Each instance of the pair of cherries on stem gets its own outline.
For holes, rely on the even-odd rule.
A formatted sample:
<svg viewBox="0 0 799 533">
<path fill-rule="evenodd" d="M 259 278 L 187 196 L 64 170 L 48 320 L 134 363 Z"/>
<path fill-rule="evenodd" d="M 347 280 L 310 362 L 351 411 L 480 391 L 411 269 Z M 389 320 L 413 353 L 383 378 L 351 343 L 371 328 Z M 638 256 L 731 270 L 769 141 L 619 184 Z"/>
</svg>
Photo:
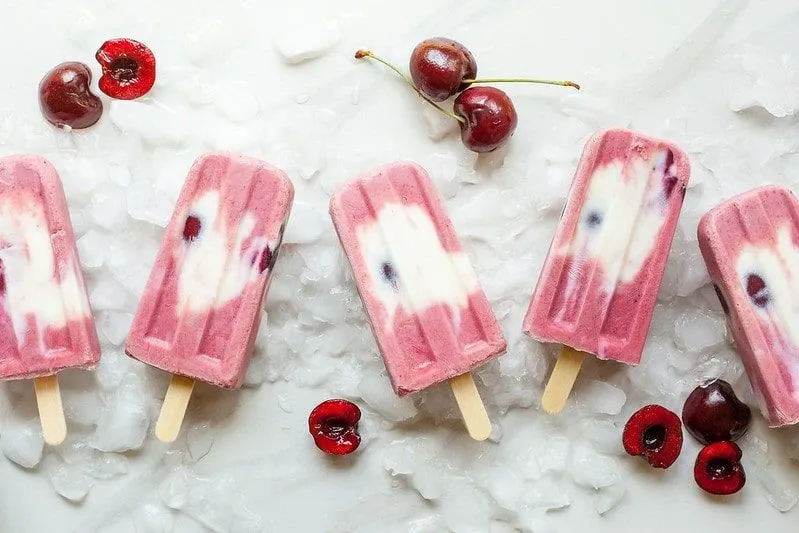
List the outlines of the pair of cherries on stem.
<svg viewBox="0 0 799 533">
<path fill-rule="evenodd" d="M 580 89 L 579 85 L 573 82 L 535 79 L 507 78 L 477 79 L 477 65 L 474 56 L 463 44 L 447 38 L 437 37 L 424 40 L 415 47 L 410 58 L 410 78 L 394 65 L 368 50 L 360 50 L 354 55 L 357 59 L 370 58 L 380 62 L 392 69 L 425 100 L 442 113 L 459 122 L 463 145 L 475 152 L 490 152 L 505 144 L 515 131 L 518 121 L 517 112 L 509 96 L 499 89 L 489 86 L 472 87 L 478 83 L 517 82 L 565 86 Z M 438 103 L 456 95 L 452 113 L 442 108 Z"/>
</svg>

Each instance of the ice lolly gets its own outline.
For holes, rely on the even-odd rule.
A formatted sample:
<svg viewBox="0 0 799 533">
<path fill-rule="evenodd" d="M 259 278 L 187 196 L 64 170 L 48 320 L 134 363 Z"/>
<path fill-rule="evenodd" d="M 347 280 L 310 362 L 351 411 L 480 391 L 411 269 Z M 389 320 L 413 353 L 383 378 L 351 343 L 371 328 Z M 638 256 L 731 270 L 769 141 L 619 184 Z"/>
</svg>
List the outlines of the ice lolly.
<svg viewBox="0 0 799 533">
<path fill-rule="evenodd" d="M 524 321 L 524 331 L 537 340 L 561 344 L 563 348 L 545 390 L 541 405 L 547 412 L 556 413 L 562 409 L 576 378 L 585 353 L 595 354 L 598 358 L 636 365 L 640 360 L 690 173 L 688 157 L 673 144 L 628 130 L 614 129 L 597 133 L 587 143 L 573 181 L 568 198 Z"/>
<path fill-rule="evenodd" d="M 238 388 L 242 384 L 261 318 L 261 311 L 293 199 L 293 186 L 283 172 L 261 161 L 225 153 L 211 153 L 199 157 L 191 169 L 180 194 L 134 318 L 126 345 L 126 352 L 132 357 L 173 374 L 156 428 L 156 437 L 169 443 L 177 437 L 195 379 L 225 388 Z"/>
<path fill-rule="evenodd" d="M 799 204 L 790 189 L 776 186 L 764 186 L 739 195 L 715 207 L 703 216 L 698 227 L 699 245 L 706 264 L 752 386 L 759 398 L 764 416 L 771 427 L 799 423 Z"/>
<path fill-rule="evenodd" d="M 54 445 L 60 444 L 67 434 L 56 372 L 69 368 L 91 369 L 100 359 L 100 346 L 84 283 L 63 187 L 55 168 L 45 159 L 35 156 L 11 156 L 0 158 L 0 305 L 0 377 L 4 379 L 33 379 L 45 442 Z"/>
<path fill-rule="evenodd" d="M 339 188 L 331 199 L 330 213 L 352 271 L 395 392 L 402 396 L 448 380 L 453 389 L 470 435 L 478 441 L 489 437 L 491 425 L 470 372 L 505 351 L 506 344 L 497 321 L 468 258 L 463 250 L 441 199 L 425 171 L 414 163 L 398 162 L 381 167 Z"/>
</svg>

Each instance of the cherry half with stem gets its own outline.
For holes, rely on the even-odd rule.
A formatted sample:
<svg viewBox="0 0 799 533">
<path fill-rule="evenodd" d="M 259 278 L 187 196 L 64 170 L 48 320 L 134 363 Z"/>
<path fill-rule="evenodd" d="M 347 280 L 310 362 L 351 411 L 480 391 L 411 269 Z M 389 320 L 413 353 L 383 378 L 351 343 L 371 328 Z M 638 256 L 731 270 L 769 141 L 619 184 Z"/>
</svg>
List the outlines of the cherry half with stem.
<svg viewBox="0 0 799 533">
<path fill-rule="evenodd" d="M 409 65 L 412 80 L 422 93 L 433 101 L 444 101 L 476 83 L 528 83 L 572 87 L 579 90 L 580 86 L 576 82 L 567 81 L 527 78 L 492 78 L 478 79 L 476 60 L 470 51 L 461 43 L 445 37 L 434 37 L 422 41 L 416 46 L 411 54 Z"/>
<path fill-rule="evenodd" d="M 454 113 L 447 111 L 420 90 L 409 77 L 393 64 L 367 50 L 360 50 L 354 55 L 357 59 L 370 58 L 384 64 L 398 75 L 423 99 L 444 115 L 458 121 L 464 146 L 475 152 L 489 152 L 496 149 L 507 141 L 515 130 L 518 120 L 517 114 L 510 98 L 501 90 L 491 87 L 470 87 L 458 96 L 454 104 Z"/>
</svg>

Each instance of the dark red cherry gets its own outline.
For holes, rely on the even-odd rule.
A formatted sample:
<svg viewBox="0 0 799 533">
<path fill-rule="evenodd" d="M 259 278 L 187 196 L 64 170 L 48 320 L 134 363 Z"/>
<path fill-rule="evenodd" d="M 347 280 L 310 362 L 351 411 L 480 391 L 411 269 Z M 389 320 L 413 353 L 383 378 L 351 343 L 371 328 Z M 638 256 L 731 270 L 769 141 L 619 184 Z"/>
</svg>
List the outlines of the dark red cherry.
<svg viewBox="0 0 799 533">
<path fill-rule="evenodd" d="M 469 50 L 462 44 L 451 39 L 439 37 L 424 40 L 415 47 L 410 57 L 409 68 L 412 80 L 418 89 L 429 98 L 434 101 L 442 101 L 467 88 L 469 84 L 462 81 L 465 79 L 472 80 L 476 78 L 477 70 L 476 60 Z"/>
<path fill-rule="evenodd" d="M 86 128 L 96 123 L 102 115 L 103 105 L 99 97 L 93 94 L 90 89 L 90 84 L 92 77 L 88 66 L 79 62 L 67 62 L 57 65 L 44 76 L 39 85 L 39 100 L 41 112 L 48 121 L 55 126 L 76 129 Z"/>
<path fill-rule="evenodd" d="M 682 420 L 688 432 L 702 444 L 706 444 L 718 441 L 735 441 L 745 434 L 748 429 L 752 414 L 751 409 L 738 398 L 729 383 L 720 379 L 713 379 L 702 384 L 693 390 L 685 402 L 682 413 Z"/>
<path fill-rule="evenodd" d="M 507 142 L 515 130 L 518 122 L 516 110 L 507 94 L 497 88 L 479 86 L 481 87 L 471 87 L 462 92 L 455 100 L 453 109 L 455 114 L 463 120 L 459 122 L 462 141 L 467 148 L 476 152 L 491 152 Z"/>
<path fill-rule="evenodd" d="M 202 225 L 201 221 L 197 216 L 193 215 L 189 215 L 186 219 L 183 230 L 183 238 L 188 241 L 192 241 L 199 235 Z"/>
<path fill-rule="evenodd" d="M 769 303 L 770 298 L 766 284 L 762 277 L 757 274 L 749 274 L 746 279 L 746 291 L 753 303 L 759 307 L 764 307 Z"/>
<path fill-rule="evenodd" d="M 259 269 L 261 273 L 265 271 L 273 266 L 274 259 L 275 255 L 267 244 L 262 251 L 259 264 Z"/>
</svg>

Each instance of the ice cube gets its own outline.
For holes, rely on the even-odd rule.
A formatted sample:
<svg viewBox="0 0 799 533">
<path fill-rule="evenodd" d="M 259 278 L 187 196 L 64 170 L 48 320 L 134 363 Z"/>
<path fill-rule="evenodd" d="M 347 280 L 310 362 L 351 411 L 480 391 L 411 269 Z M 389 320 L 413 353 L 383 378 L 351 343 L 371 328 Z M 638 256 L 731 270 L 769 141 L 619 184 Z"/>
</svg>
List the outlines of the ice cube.
<svg viewBox="0 0 799 533">
<path fill-rule="evenodd" d="M 304 202 L 296 202 L 292 208 L 292 213 L 291 218 L 297 223 L 289 224 L 284 235 L 283 242 L 287 244 L 305 244 L 312 243 L 318 240 L 328 222 L 322 215 L 314 205 Z"/>
<path fill-rule="evenodd" d="M 595 509 L 600 516 L 603 516 L 614 508 L 619 505 L 626 495 L 626 487 L 619 485 L 612 485 L 598 490 L 594 498 L 594 503 Z"/>
<path fill-rule="evenodd" d="M 573 448 L 568 467 L 570 475 L 576 484 L 585 487 L 597 489 L 611 486 L 621 480 L 620 466 L 616 459 L 596 453 L 590 446 L 580 443 Z"/>
<path fill-rule="evenodd" d="M 723 343 L 725 339 L 726 329 L 724 317 L 719 315 L 706 313 L 694 308 L 689 308 L 676 318 L 674 328 L 675 344 L 682 349 L 697 353 Z"/>
<path fill-rule="evenodd" d="M 262 531 L 262 518 L 248 509 L 245 504 L 243 496 L 233 479 L 229 477 L 215 478 L 200 477 L 184 467 L 179 467 L 159 486 L 159 492 L 164 503 L 169 507 L 183 513 L 216 532 L 245 533 L 254 533 Z"/>
<path fill-rule="evenodd" d="M 133 318 L 133 314 L 131 313 L 108 310 L 100 314 L 99 323 L 99 328 L 105 338 L 113 344 L 119 346 L 123 344 L 130 330 Z"/>
<path fill-rule="evenodd" d="M 36 419 L 20 422 L 12 419 L 5 423 L 0 440 L 0 445 L 5 456 L 13 462 L 24 468 L 30 469 L 36 467 L 42 459 L 43 449 L 43 440 L 40 421 Z"/>
<path fill-rule="evenodd" d="M 92 269 L 102 266 L 104 259 L 104 255 L 106 251 L 106 238 L 104 234 L 94 229 L 90 229 L 77 240 L 77 247 L 82 266 Z"/>
<path fill-rule="evenodd" d="M 246 31 L 241 31 L 230 17 L 223 19 L 211 17 L 202 19 L 198 24 L 190 28 L 185 34 L 184 53 L 189 62 L 201 64 L 214 59 L 227 56 L 237 48 L 241 46 L 246 35 Z"/>
<path fill-rule="evenodd" d="M 186 436 L 187 444 L 187 448 L 192 461 L 196 463 L 206 456 L 211 451 L 214 441 L 214 436 L 207 423 L 192 425 L 188 430 Z"/>
<path fill-rule="evenodd" d="M 124 288 L 119 285 L 113 278 L 107 275 L 103 275 L 94 281 L 91 285 L 89 297 L 92 309 L 96 311 L 111 310 L 120 310 L 126 307 L 128 296 Z M 83 253 L 80 257 L 83 258 Z"/>
<path fill-rule="evenodd" d="M 335 21 L 305 19 L 300 23 L 289 23 L 281 26 L 281 30 L 276 36 L 273 43 L 283 62 L 287 64 L 295 64 L 307 61 L 323 56 L 338 43 L 340 36 L 338 25 Z"/>
<path fill-rule="evenodd" d="M 447 116 L 431 106 L 427 102 L 421 101 L 419 104 L 419 108 L 425 123 L 428 137 L 434 140 L 441 140 L 459 130 L 458 122 Z"/>
<path fill-rule="evenodd" d="M 146 404 L 147 397 L 142 388 L 139 378 L 134 374 L 129 373 L 124 377 L 120 386 L 108 394 L 98 422 L 96 432 L 90 441 L 91 446 L 101 451 L 114 452 L 120 452 L 137 449 L 141 447 L 147 432 L 150 420 Z"/>
<path fill-rule="evenodd" d="M 491 510 L 485 494 L 474 486 L 462 481 L 456 481 L 449 487 L 441 501 L 441 512 L 447 527 L 454 533 L 481 533 L 487 531 L 490 526 Z"/>
<path fill-rule="evenodd" d="M 79 467 L 67 464 L 56 459 L 48 462 L 48 469 L 52 486 L 58 494 L 69 501 L 78 502 L 83 500 L 91 489 L 94 483 L 92 479 L 85 475 Z"/>
<path fill-rule="evenodd" d="M 260 111 L 260 105 L 256 96 L 249 84 L 242 82 L 223 85 L 217 89 L 214 100 L 216 107 L 227 117 L 234 122 L 241 123 L 256 119 Z"/>
<path fill-rule="evenodd" d="M 173 146 L 182 144 L 190 132 L 190 127 L 185 115 L 179 114 L 153 103 L 145 103 L 136 101 L 118 100 L 112 100 L 108 114 L 111 120 L 124 134 L 140 136 L 143 141 L 154 146 L 169 145 Z"/>
<path fill-rule="evenodd" d="M 170 511 L 162 506 L 151 503 L 147 503 L 138 509 L 133 515 L 134 527 L 136 533 L 172 533 L 174 530 L 174 519 Z"/>
<path fill-rule="evenodd" d="M 584 412 L 597 414 L 618 415 L 626 402 L 626 395 L 624 391 L 610 384 L 603 381 L 593 380 L 583 380 L 578 388 L 577 395 L 577 399 L 580 407 Z"/>
<path fill-rule="evenodd" d="M 389 421 L 398 422 L 410 419 L 417 415 L 417 409 L 410 397 L 399 397 L 394 392 L 387 376 L 383 371 L 364 376 L 359 387 L 359 391 L 364 401 L 373 409 Z"/>
<path fill-rule="evenodd" d="M 113 453 L 104 453 L 92 448 L 86 441 L 70 439 L 60 447 L 58 451 L 65 463 L 79 468 L 83 473 L 96 479 L 110 479 L 128 472 L 127 459 L 124 455 Z"/>
<path fill-rule="evenodd" d="M 123 226 L 128 220 L 127 214 L 126 193 L 122 190 L 116 187 L 108 186 L 104 186 L 96 188 L 89 206 L 89 215 L 94 223 L 106 229 L 113 230 Z"/>
</svg>

